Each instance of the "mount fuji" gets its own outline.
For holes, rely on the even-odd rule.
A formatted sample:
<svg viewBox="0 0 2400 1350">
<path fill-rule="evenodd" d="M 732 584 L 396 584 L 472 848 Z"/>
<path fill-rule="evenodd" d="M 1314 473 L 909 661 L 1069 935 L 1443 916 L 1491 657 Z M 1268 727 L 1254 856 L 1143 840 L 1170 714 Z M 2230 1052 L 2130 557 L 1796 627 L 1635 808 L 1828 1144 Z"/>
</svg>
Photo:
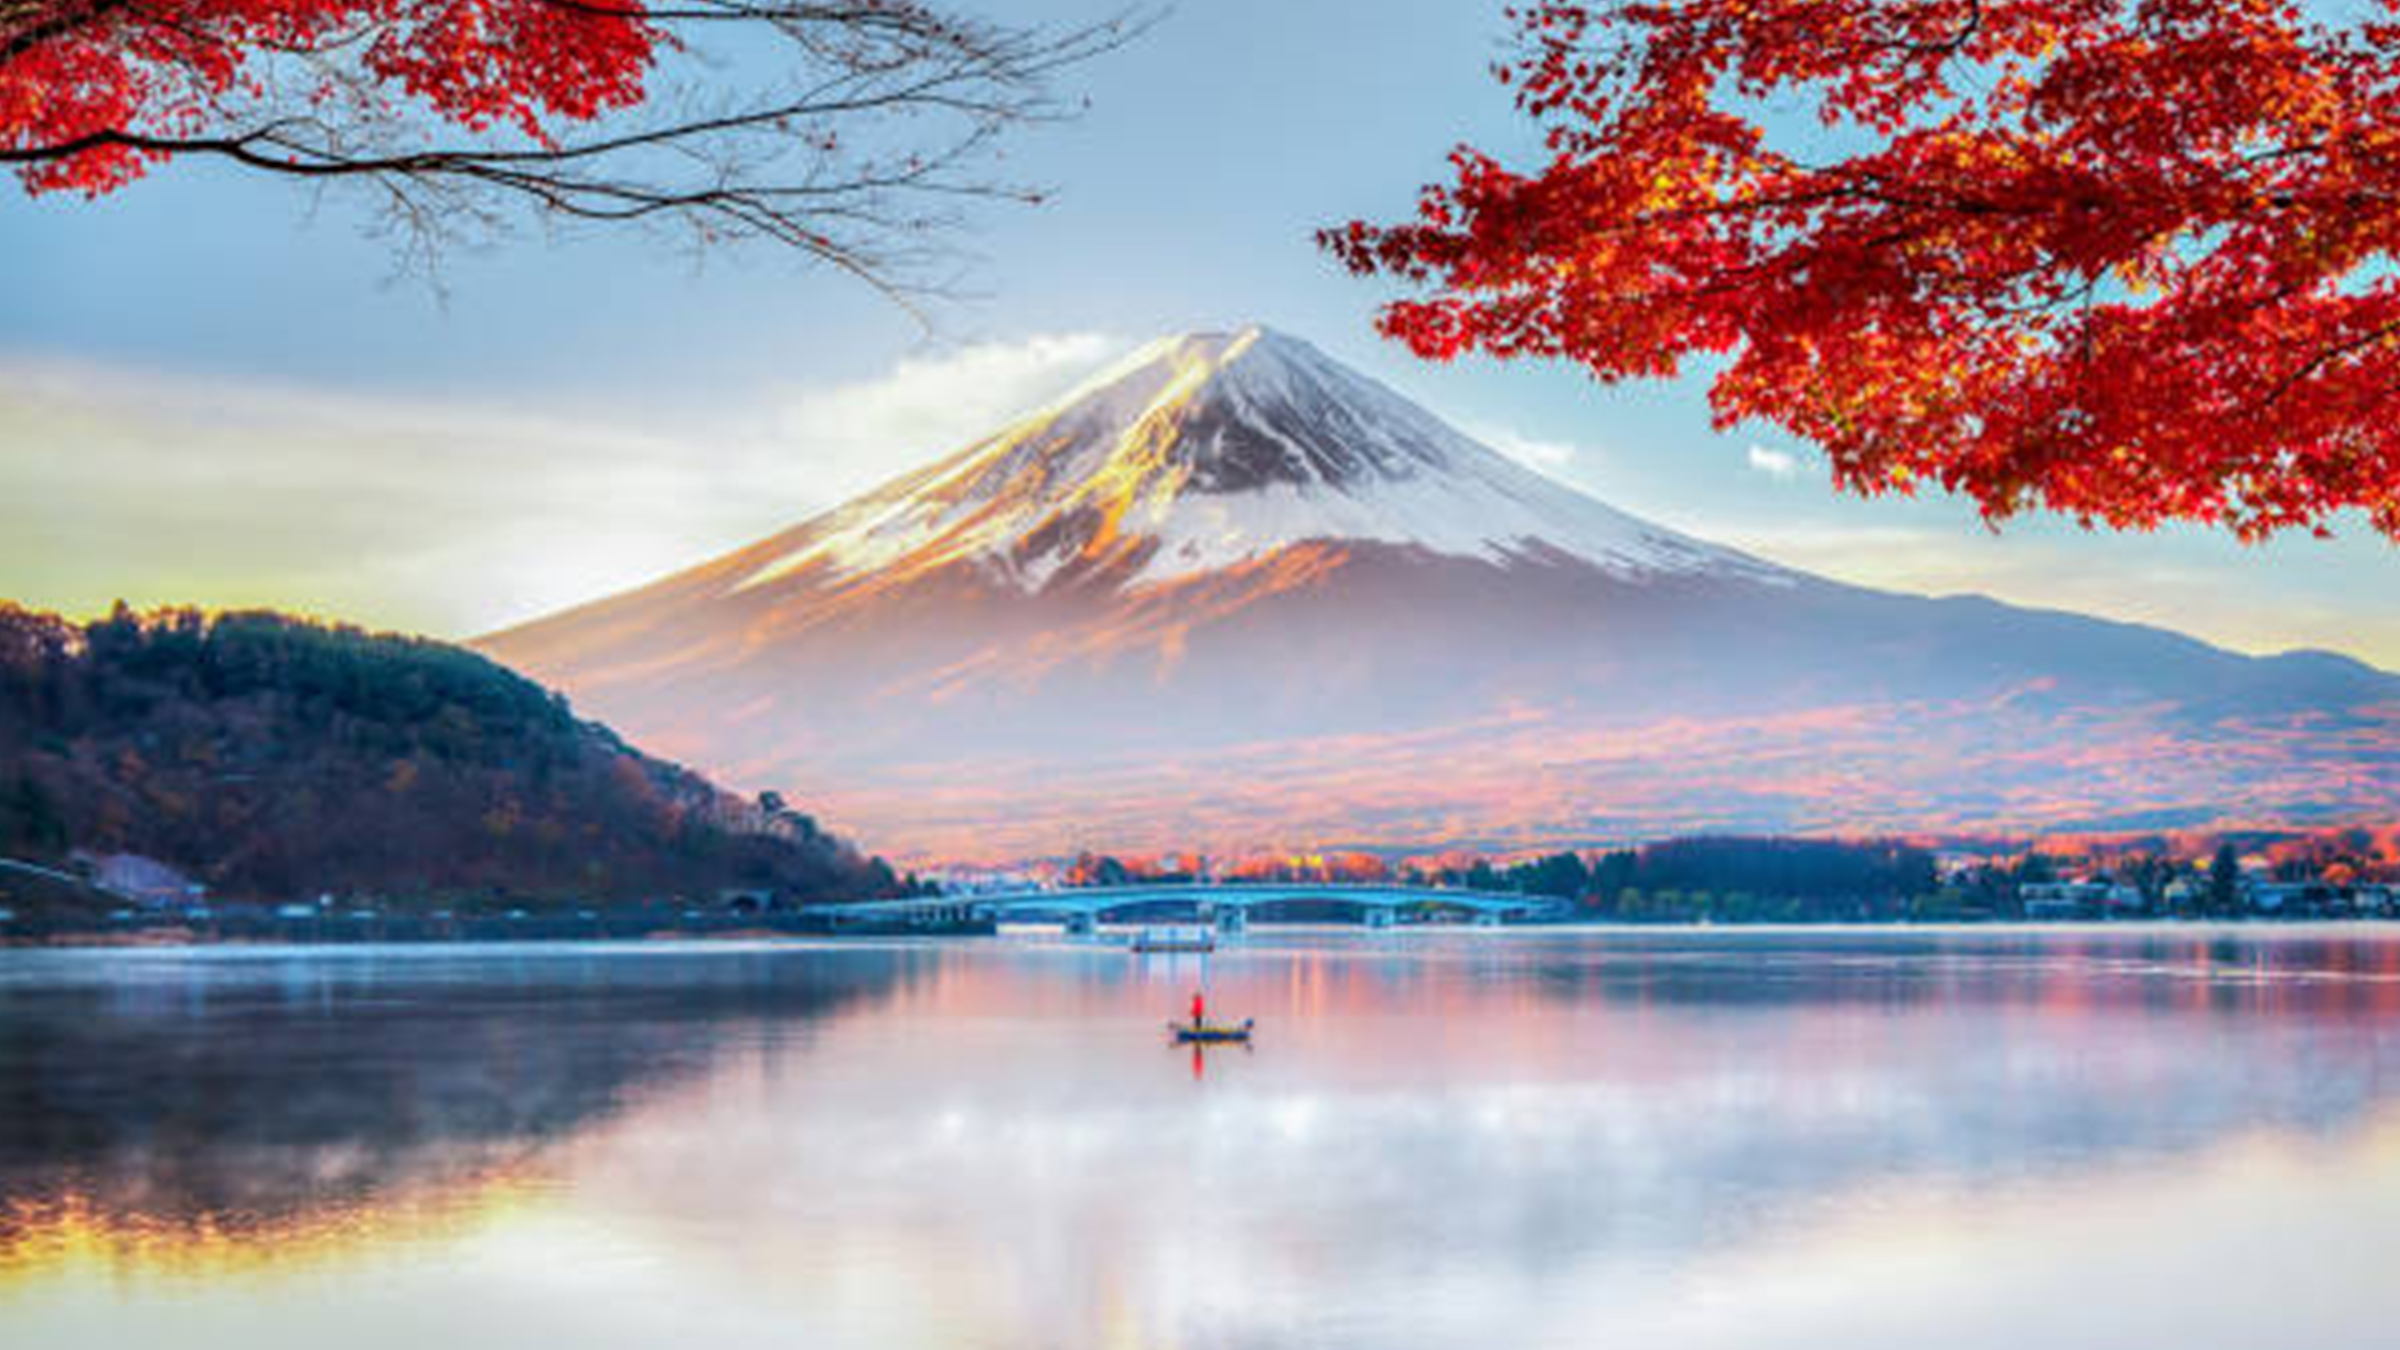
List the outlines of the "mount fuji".
<svg viewBox="0 0 2400 1350">
<path fill-rule="evenodd" d="M 1979 832 L 2318 823 L 2400 810 L 2400 677 L 2325 652 L 2246 657 L 2162 630 L 1964 597 L 1926 598 L 1840 584 L 1648 523 L 1523 467 L 1296 338 L 1256 328 L 1157 341 L 1000 432 L 777 535 L 646 587 L 490 636 L 480 644 L 636 737 L 736 782 L 793 789 L 881 849 L 912 860 L 1003 860 L 1091 848 L 1233 851 L 1358 846 L 1528 848 L 1704 830 Z"/>
</svg>

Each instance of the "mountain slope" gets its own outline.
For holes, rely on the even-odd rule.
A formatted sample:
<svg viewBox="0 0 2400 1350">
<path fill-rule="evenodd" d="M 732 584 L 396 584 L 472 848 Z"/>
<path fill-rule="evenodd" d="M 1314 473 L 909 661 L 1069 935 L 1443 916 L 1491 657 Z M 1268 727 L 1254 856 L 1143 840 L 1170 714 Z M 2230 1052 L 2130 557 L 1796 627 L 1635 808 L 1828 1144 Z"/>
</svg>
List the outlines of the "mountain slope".
<svg viewBox="0 0 2400 1350">
<path fill-rule="evenodd" d="M 1977 828 L 2325 818 L 2400 804 L 2400 679 L 2334 656 L 2251 659 L 2162 631 L 1969 599 L 1932 600 L 1834 584 L 1646 523 L 1523 468 L 1293 338 L 1255 329 L 1160 341 L 1000 433 L 774 537 L 648 587 L 488 638 L 483 645 L 670 751 L 749 783 L 790 783 L 912 856 L 1006 857 L 1082 846 L 1244 848 L 1331 842 L 1549 844 L 1679 829 Z"/>
<path fill-rule="evenodd" d="M 715 887 L 761 887 L 799 899 L 859 896 L 890 886 L 890 873 L 793 813 L 767 813 L 689 772 L 632 751 L 604 727 L 576 719 L 559 698 L 472 652 L 430 641 L 373 635 L 270 614 L 123 613 L 82 626 L 0 603 L 0 855 L 56 861 L 74 849 L 159 858 L 228 897 L 278 899 L 361 892 L 399 899 L 440 896 L 585 899 L 709 894 Z"/>
<path fill-rule="evenodd" d="M 1635 519 L 1524 469 L 1293 338 L 1253 328 L 1238 334 L 1197 334 L 1153 343 L 1012 428 L 749 551 L 736 591 L 800 574 L 843 581 L 874 572 L 889 582 L 965 561 L 1019 590 L 1037 591 L 1056 579 L 1104 577 L 1123 585 L 1164 582 L 1249 563 L 1307 539 L 1326 538 L 1402 544 L 1495 562 L 1556 551 L 1620 573 L 1670 573 L 1713 570 L 1770 574 L 1770 567 Z"/>
</svg>

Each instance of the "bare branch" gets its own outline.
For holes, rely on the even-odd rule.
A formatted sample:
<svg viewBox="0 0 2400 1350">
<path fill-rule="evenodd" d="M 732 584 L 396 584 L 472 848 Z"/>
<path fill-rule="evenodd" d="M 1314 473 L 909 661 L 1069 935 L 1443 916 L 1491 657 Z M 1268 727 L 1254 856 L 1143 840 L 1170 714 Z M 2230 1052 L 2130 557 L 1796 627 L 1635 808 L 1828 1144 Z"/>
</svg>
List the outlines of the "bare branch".
<svg viewBox="0 0 2400 1350">
<path fill-rule="evenodd" d="M 1045 189 L 992 174 L 998 141 L 1013 129 L 1065 119 L 1079 111 L 1052 87 L 1059 73 L 1125 45 L 1162 18 L 1158 10 L 1128 10 L 1100 23 L 1062 29 L 1001 24 L 945 13 L 924 0 L 662 0 L 529 0 L 613 26 L 634 18 L 659 37 L 658 60 L 636 107 L 518 127 L 468 127 L 396 92 L 361 56 L 378 38 L 421 18 L 431 3 L 361 11 L 339 27 L 246 43 L 242 86 L 209 95 L 209 118 L 93 127 L 51 140 L 12 139 L 0 124 L 0 162 L 28 172 L 95 154 L 213 158 L 281 178 L 367 185 L 413 271 L 465 236 L 499 230 L 514 207 L 560 223 L 673 225 L 697 248 L 756 239 L 827 262 L 898 300 L 935 292 L 965 205 L 978 200 L 1038 203 Z M 182 11 L 164 14 L 137 0 L 0 0 L 0 79 L 12 61 L 51 42 L 105 42 L 145 27 L 170 29 L 184 43 L 220 42 Z"/>
</svg>

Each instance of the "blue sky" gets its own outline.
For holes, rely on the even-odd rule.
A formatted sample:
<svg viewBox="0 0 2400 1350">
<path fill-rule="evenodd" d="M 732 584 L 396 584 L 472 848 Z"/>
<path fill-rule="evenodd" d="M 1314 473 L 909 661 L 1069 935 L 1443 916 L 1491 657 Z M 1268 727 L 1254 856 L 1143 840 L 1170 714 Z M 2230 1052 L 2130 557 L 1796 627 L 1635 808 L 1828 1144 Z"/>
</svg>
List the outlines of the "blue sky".
<svg viewBox="0 0 2400 1350">
<path fill-rule="evenodd" d="M 943 306 L 936 340 L 864 287 L 762 250 L 691 257 L 641 237 L 550 237 L 533 224 L 488 249 L 449 256 L 447 303 L 395 270 L 357 202 L 205 166 L 176 165 L 103 201 L 6 196 L 0 221 L 0 596 L 80 613 L 111 601 L 273 604 L 448 635 L 464 635 L 620 587 L 748 541 L 970 436 L 1134 341 L 1166 331 L 1262 322 L 1302 335 L 1532 463 L 1632 510 L 1846 579 L 1918 590 L 1973 591 L 2171 625 L 2252 650 L 2329 645 L 2400 668 L 2400 553 L 2363 530 L 2248 549 L 2206 534 L 2089 535 L 2057 522 L 2021 522 L 1994 538 L 1963 503 L 1838 500 L 1806 449 L 1763 429 L 1711 432 L 1699 381 L 1605 390 L 1565 367 L 1423 366 L 1370 332 L 1377 290 L 1337 271 L 1308 241 L 1316 225 L 1403 211 L 1454 141 L 1519 148 L 1528 138 L 1484 68 L 1504 32 L 1496 3 L 1189 0 L 1144 39 L 1069 78 L 1092 102 L 1083 119 L 1012 141 L 1007 170 L 1060 189 L 1049 205 L 979 214 L 971 299 Z M 1044 5 L 1061 22 L 1100 13 L 1102 5 Z"/>
</svg>

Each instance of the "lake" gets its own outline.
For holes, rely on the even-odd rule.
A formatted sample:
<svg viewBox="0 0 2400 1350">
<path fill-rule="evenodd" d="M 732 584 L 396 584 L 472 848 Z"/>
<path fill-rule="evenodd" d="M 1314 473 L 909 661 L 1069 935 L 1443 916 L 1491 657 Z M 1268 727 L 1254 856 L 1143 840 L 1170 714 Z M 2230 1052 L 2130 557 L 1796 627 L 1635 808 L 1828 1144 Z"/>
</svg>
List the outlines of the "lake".
<svg viewBox="0 0 2400 1350">
<path fill-rule="evenodd" d="M 2400 934 L 2333 928 L 1362 933 L 1262 928 L 1212 956 L 1146 956 L 1040 934 L 954 942 L 0 952 L 0 1345 L 34 1347 L 1133 1347 L 2111 1347 L 2389 1346 L 2400 1299 Z M 1259 1019 L 1255 1047 L 1172 1048 L 1161 1025 L 1205 982 L 1213 1012 Z"/>
</svg>

